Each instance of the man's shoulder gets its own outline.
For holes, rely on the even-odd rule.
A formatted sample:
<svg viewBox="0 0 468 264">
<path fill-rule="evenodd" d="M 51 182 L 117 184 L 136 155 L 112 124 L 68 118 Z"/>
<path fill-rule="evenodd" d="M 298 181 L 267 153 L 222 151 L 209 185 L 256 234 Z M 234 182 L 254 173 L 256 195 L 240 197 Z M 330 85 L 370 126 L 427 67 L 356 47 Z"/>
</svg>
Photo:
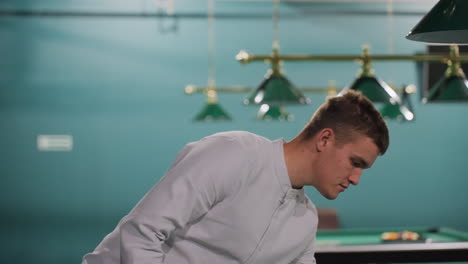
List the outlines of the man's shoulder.
<svg viewBox="0 0 468 264">
<path fill-rule="evenodd" d="M 216 133 L 206 137 L 206 138 L 210 139 L 214 139 L 227 140 L 240 143 L 254 144 L 255 143 L 259 144 L 266 143 L 271 143 L 272 141 L 262 136 L 246 131 L 242 131 L 238 130 L 240 131 L 228 131 Z"/>
<path fill-rule="evenodd" d="M 215 152 L 219 153 L 221 155 L 229 153 L 235 155 L 242 156 L 247 159 L 252 158 L 252 156 L 258 155 L 258 152 L 262 152 L 271 148 L 273 141 L 253 133 L 245 131 L 227 131 L 213 134 L 205 137 L 197 141 L 187 144 L 187 149 L 191 150 Z"/>
</svg>

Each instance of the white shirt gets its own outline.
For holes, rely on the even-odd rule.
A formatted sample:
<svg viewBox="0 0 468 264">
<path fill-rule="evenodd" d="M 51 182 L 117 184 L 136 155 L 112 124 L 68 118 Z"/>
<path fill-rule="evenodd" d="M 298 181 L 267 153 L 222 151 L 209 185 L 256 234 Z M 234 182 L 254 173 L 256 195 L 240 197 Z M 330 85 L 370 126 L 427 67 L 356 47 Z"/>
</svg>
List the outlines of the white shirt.
<svg viewBox="0 0 468 264">
<path fill-rule="evenodd" d="M 181 151 L 173 164 L 161 181 L 150 190 L 127 216 L 123 218 L 113 232 L 106 236 L 93 252 L 84 256 L 82 264 L 107 264 L 122 263 L 155 264 L 159 263 L 174 264 L 230 264 L 315 263 L 314 254 L 314 244 L 318 220 L 316 208 L 302 190 L 292 189 L 284 158 L 283 139 L 273 141 L 247 132 L 235 131 L 215 134 L 189 144 Z"/>
</svg>

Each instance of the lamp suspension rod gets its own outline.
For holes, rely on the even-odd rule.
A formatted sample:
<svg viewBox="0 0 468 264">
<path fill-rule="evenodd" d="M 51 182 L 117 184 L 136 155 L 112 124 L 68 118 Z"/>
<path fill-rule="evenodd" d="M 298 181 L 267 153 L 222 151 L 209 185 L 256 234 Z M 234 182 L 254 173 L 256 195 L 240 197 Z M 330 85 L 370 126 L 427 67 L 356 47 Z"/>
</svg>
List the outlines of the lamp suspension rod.
<svg viewBox="0 0 468 264">
<path fill-rule="evenodd" d="M 257 55 L 248 53 L 242 50 L 235 58 L 240 62 L 246 64 L 251 62 L 258 61 L 270 62 L 274 60 L 289 61 L 361 61 L 365 60 L 380 61 L 394 61 L 401 60 L 420 61 L 424 61 L 445 62 L 449 60 L 468 61 L 468 55 L 461 55 L 453 58 L 445 54 L 436 54 L 414 55 L 369 55 L 367 56 L 357 55 L 287 55 L 275 54 L 274 56 L 270 55 Z"/>
<path fill-rule="evenodd" d="M 214 88 L 203 86 L 187 85 L 184 90 L 185 95 L 192 95 L 198 93 L 206 93 L 212 90 L 213 91 L 224 93 L 243 93 L 250 92 L 256 89 L 252 87 L 242 86 L 233 86 L 227 87 L 229 86 L 223 87 L 217 86 Z M 300 87 L 297 88 L 303 92 L 312 93 L 321 93 L 330 91 L 331 88 L 336 89 L 332 87 Z M 396 87 L 391 87 L 397 92 L 401 92 L 403 89 Z"/>
<path fill-rule="evenodd" d="M 279 16 L 279 4 L 280 0 L 273 0 L 273 42 L 272 47 L 274 55 L 279 53 L 279 28 L 278 24 Z"/>
<path fill-rule="evenodd" d="M 207 14 L 208 20 L 207 19 L 208 25 L 208 34 L 207 32 L 208 38 L 208 86 L 216 87 L 215 86 L 216 71 L 215 58 L 215 52 L 216 48 L 215 44 L 215 40 L 214 13 L 214 4 L 215 6 L 214 0 L 208 0 L 208 16 Z"/>
</svg>

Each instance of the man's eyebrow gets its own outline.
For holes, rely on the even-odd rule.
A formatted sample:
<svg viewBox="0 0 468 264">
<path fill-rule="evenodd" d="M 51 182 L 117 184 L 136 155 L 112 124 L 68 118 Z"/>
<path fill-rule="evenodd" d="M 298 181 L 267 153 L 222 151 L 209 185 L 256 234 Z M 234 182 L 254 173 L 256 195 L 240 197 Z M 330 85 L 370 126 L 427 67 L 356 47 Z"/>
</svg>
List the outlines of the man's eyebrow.
<svg viewBox="0 0 468 264">
<path fill-rule="evenodd" d="M 351 159 L 352 159 L 354 163 L 355 162 L 359 163 L 359 166 L 362 168 L 369 168 L 369 164 L 362 158 L 358 156 L 352 156 Z"/>
</svg>

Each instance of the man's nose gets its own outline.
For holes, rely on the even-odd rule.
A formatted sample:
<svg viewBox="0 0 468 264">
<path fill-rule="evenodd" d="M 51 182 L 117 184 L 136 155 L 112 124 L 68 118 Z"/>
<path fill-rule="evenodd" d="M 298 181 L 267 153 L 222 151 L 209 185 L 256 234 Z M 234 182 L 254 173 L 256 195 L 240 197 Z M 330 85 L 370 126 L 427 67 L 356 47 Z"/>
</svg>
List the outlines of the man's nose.
<svg viewBox="0 0 468 264">
<path fill-rule="evenodd" d="M 363 171 L 363 169 L 359 168 L 354 168 L 349 178 L 350 183 L 354 185 L 358 185 L 359 181 Z"/>
</svg>

